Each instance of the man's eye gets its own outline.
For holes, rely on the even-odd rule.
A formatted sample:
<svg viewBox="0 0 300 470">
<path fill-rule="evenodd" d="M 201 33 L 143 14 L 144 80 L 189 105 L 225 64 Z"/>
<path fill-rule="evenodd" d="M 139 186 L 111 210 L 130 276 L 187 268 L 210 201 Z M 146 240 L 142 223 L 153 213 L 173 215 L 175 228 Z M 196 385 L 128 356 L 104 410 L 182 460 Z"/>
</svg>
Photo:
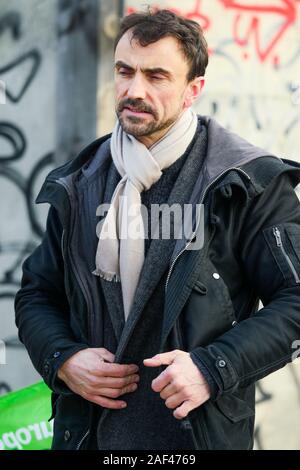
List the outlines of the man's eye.
<svg viewBox="0 0 300 470">
<path fill-rule="evenodd" d="M 164 77 L 163 76 L 155 75 L 151 75 L 150 78 L 154 80 L 162 80 Z"/>
<path fill-rule="evenodd" d="M 119 70 L 118 73 L 123 76 L 127 76 L 130 75 L 130 72 L 126 70 Z"/>
</svg>

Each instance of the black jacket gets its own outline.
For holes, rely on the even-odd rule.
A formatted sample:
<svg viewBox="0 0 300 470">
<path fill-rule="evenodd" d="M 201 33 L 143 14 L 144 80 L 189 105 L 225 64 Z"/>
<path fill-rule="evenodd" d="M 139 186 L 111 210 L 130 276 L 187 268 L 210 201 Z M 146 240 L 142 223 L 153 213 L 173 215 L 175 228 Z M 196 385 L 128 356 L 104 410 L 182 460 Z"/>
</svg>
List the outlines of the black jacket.
<svg viewBox="0 0 300 470">
<path fill-rule="evenodd" d="M 295 162 L 280 159 L 252 146 L 220 126 L 211 118 L 202 118 L 208 130 L 208 143 L 206 167 L 193 194 L 193 203 L 204 203 L 204 245 L 198 249 L 191 249 L 193 241 L 178 241 L 171 260 L 165 291 L 165 307 L 160 351 L 171 337 L 175 348 L 190 351 L 193 361 L 201 367 L 205 367 L 218 386 L 218 395 L 190 413 L 184 424 L 192 429 L 195 444 L 198 449 L 252 449 L 255 406 L 255 382 L 291 361 L 294 350 L 292 342 L 300 336 L 300 207 L 294 188 L 300 182 L 300 165 Z M 99 296 L 88 269 L 76 258 L 76 243 L 71 239 L 78 216 L 85 217 L 83 210 L 79 215 L 75 209 L 80 204 L 82 183 L 90 177 L 97 180 L 97 194 L 100 199 L 111 157 L 108 150 L 99 156 L 99 148 L 107 147 L 108 135 L 85 148 L 76 159 L 49 173 L 36 202 L 50 202 L 50 207 L 45 235 L 41 244 L 24 263 L 22 285 L 15 302 L 17 324 L 21 341 L 25 344 L 34 365 L 53 392 L 53 413 L 57 420 L 54 448 L 74 449 L 82 446 L 90 425 L 90 404 L 70 391 L 56 376 L 57 370 L 64 361 L 81 349 L 102 344 L 100 323 L 101 311 Z M 129 328 L 116 350 L 115 361 L 119 363 L 131 333 Z M 199 224 L 189 238 L 198 240 L 201 236 Z M 97 169 L 92 176 L 88 174 L 92 161 Z M 260 298 L 264 307 L 257 312 Z"/>
</svg>

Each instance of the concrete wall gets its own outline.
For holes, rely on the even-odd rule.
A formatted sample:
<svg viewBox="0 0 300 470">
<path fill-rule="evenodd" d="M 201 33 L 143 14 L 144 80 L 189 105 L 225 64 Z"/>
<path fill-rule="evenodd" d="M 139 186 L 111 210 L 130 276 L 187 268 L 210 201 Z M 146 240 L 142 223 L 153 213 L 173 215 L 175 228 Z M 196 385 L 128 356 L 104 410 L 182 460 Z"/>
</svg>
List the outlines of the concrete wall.
<svg viewBox="0 0 300 470">
<path fill-rule="evenodd" d="M 6 345 L 6 365 L 0 355 L 0 394 L 32 383 L 40 379 L 39 375 L 35 372 L 24 349 L 17 339 L 17 332 L 14 322 L 13 298 L 19 287 L 22 262 L 40 241 L 44 230 L 48 205 L 35 206 L 34 201 L 45 177 L 50 170 L 74 156 L 86 145 L 96 137 L 96 111 L 98 40 L 98 0 L 1 0 L 0 5 L 0 341 Z"/>
<path fill-rule="evenodd" d="M 17 340 L 14 322 L 13 299 L 19 284 L 21 273 L 20 269 L 22 261 L 37 244 L 43 231 L 47 207 L 35 206 L 34 199 L 45 176 L 52 167 L 53 153 L 55 142 L 54 126 L 55 112 L 55 31 L 54 25 L 56 2 L 44 0 L 12 0 L 0 2 L 0 78 L 5 85 L 6 91 L 5 103 L 0 104 L 0 338 L 6 342 L 6 365 L 0 365 L 0 394 L 12 389 L 17 389 L 41 379 L 34 370 L 26 353 Z"/>
</svg>

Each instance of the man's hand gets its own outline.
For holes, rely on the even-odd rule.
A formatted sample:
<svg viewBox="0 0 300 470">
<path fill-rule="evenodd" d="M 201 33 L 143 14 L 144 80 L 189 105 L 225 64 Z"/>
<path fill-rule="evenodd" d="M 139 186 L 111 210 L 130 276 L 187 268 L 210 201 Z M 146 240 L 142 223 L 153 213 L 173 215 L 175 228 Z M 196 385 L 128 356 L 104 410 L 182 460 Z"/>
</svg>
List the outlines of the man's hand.
<svg viewBox="0 0 300 470">
<path fill-rule="evenodd" d="M 65 382 L 68 387 L 75 393 L 81 396 L 85 399 L 106 408 L 117 409 L 126 407 L 126 402 L 119 400 L 113 400 L 124 394 L 135 391 L 139 380 L 139 375 L 136 374 L 139 369 L 137 365 L 131 364 L 129 365 L 113 363 L 115 356 L 105 348 L 88 348 L 78 352 L 69 358 L 58 370 L 58 377 Z"/>
<path fill-rule="evenodd" d="M 201 405 L 210 398 L 210 390 L 207 382 L 202 374 L 192 360 L 189 353 L 181 350 L 174 350 L 169 352 L 158 354 L 148 359 L 144 359 L 144 366 L 157 367 L 163 365 L 169 365 L 157 378 L 152 381 L 152 389 L 156 392 L 160 392 L 160 397 L 165 400 L 165 405 L 171 409 L 176 409 L 173 413 L 174 417 L 178 419 L 185 418 L 191 410 Z"/>
</svg>

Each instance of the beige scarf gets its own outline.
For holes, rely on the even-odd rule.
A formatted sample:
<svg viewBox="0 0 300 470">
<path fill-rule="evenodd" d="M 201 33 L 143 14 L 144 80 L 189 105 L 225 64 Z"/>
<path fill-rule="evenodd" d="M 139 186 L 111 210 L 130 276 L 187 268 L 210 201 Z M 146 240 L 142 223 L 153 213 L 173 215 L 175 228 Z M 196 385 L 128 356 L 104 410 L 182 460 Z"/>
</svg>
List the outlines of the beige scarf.
<svg viewBox="0 0 300 470">
<path fill-rule="evenodd" d="M 114 163 L 122 178 L 115 189 L 111 201 L 110 207 L 105 218 L 102 222 L 96 256 L 96 269 L 93 273 L 109 281 L 121 281 L 125 318 L 127 320 L 144 261 L 144 240 L 146 236 L 143 223 L 140 193 L 149 188 L 160 179 L 163 170 L 170 166 L 184 153 L 194 136 L 197 126 L 197 115 L 189 108 L 178 119 L 168 131 L 165 136 L 148 149 L 145 145 L 132 136 L 124 132 L 119 122 L 115 126 L 111 139 L 111 152 Z"/>
</svg>

